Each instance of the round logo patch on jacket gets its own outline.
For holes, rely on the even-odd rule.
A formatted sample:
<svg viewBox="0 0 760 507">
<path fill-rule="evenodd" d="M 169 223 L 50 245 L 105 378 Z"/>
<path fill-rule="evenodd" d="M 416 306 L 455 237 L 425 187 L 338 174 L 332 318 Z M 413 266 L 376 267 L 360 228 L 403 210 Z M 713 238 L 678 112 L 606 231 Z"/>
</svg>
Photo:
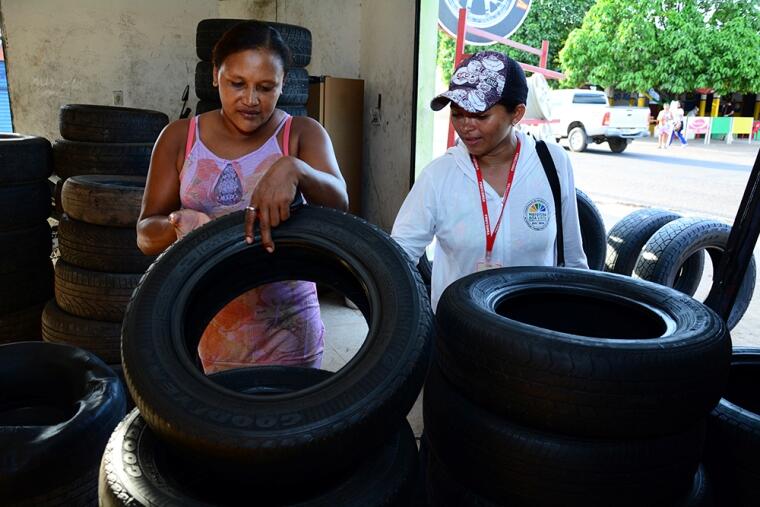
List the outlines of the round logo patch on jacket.
<svg viewBox="0 0 760 507">
<path fill-rule="evenodd" d="M 527 203 L 524 212 L 524 218 L 527 225 L 532 229 L 538 231 L 545 229 L 549 223 L 550 217 L 550 211 L 548 203 L 544 200 L 539 198 L 534 198 Z"/>
</svg>

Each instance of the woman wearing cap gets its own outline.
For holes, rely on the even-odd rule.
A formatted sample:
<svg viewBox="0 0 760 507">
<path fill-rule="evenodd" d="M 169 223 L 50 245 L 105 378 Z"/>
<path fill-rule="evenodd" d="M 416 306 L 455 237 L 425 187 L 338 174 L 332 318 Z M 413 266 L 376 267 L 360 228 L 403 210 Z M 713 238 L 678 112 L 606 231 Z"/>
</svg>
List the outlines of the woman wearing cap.
<svg viewBox="0 0 760 507">
<path fill-rule="evenodd" d="M 524 115 L 528 90 L 526 78 L 518 63 L 500 53 L 485 50 L 460 63 L 452 77 L 448 91 L 433 99 L 430 106 L 436 111 L 451 103 L 453 125 L 459 137 L 458 143 L 424 169 L 402 205 L 393 227 L 392 236 L 415 263 L 435 237 L 436 241 L 431 287 L 431 298 L 434 311 L 442 291 L 452 282 L 475 271 L 504 266 L 552 266 L 557 264 L 556 240 L 557 230 L 553 194 L 537 152 L 535 140 L 514 129 Z M 548 142 L 549 151 L 556 167 L 560 183 L 565 266 L 588 268 L 582 247 L 572 168 L 568 156 L 560 146 Z"/>
<path fill-rule="evenodd" d="M 245 209 L 245 232 L 241 231 L 241 240 L 252 241 L 254 220 L 259 221 L 262 245 L 271 253 L 274 249 L 270 229 L 289 218 L 289 206 L 299 190 L 309 202 L 345 210 L 348 202 L 344 182 L 339 170 L 328 135 L 318 123 L 306 117 L 295 118 L 276 108 L 290 56 L 289 50 L 278 32 L 267 25 L 256 21 L 245 21 L 228 30 L 213 49 L 214 85 L 218 87 L 222 107 L 187 120 L 178 120 L 167 126 L 159 137 L 153 151 L 141 213 L 137 226 L 138 245 L 145 254 L 160 253 L 187 233 L 214 218 Z M 320 367 L 323 348 L 323 327 L 315 283 L 302 281 L 283 281 L 260 286 L 235 298 L 212 319 L 201 337 L 198 352 L 206 373 L 239 367 L 269 364 Z"/>
</svg>

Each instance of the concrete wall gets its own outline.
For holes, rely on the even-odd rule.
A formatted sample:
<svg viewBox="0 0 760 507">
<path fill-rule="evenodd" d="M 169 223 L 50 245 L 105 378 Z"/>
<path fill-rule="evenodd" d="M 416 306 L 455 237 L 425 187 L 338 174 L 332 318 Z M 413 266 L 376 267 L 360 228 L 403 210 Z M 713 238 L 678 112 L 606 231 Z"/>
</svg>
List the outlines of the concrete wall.
<svg viewBox="0 0 760 507">
<path fill-rule="evenodd" d="M 365 174 L 366 180 L 364 197 L 366 218 L 389 231 L 396 215 L 409 189 L 411 163 L 412 116 L 414 112 L 413 98 L 414 36 L 415 17 L 413 3 L 409 0 L 383 0 L 363 3 L 362 11 L 361 77 L 365 80 Z M 381 97 L 380 118 L 379 124 L 371 124 L 369 110 L 377 106 L 379 96 Z"/>
<path fill-rule="evenodd" d="M 181 92 L 188 83 L 191 87 L 190 107 L 196 103 L 192 93 L 195 64 L 195 31 L 198 21 L 205 18 L 255 18 L 305 26 L 313 32 L 313 54 L 309 74 L 365 79 L 364 216 L 388 231 L 408 190 L 411 159 L 415 2 L 411 0 L 97 0 L 0 0 L 12 105 L 16 131 L 58 139 L 58 109 L 65 103 L 114 104 L 114 90 L 123 91 L 123 105 L 164 111 L 173 119 L 179 117 Z M 376 107 L 378 95 L 383 96 L 378 125 L 369 124 L 370 109 Z"/>
<path fill-rule="evenodd" d="M 100 0 L 81 0 L 62 2 L 47 0 L 1 0 L 0 5 L 3 19 L 10 92 L 15 128 L 19 132 L 44 136 L 52 140 L 58 137 L 58 112 L 61 105 L 68 103 L 89 103 L 114 104 L 114 91 L 123 91 L 123 105 L 159 110 L 174 118 L 178 117 L 181 104 L 180 99 L 184 86 L 193 83 L 195 66 L 195 27 L 200 19 L 218 16 L 217 2 L 205 0 L 158 1 L 152 0 L 108 1 Z"/>
</svg>

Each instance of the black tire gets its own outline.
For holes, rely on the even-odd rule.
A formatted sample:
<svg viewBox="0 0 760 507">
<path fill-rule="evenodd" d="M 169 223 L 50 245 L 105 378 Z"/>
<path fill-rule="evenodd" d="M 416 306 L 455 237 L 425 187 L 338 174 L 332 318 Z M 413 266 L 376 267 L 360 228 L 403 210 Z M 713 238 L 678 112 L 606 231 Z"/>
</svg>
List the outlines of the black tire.
<svg viewBox="0 0 760 507">
<path fill-rule="evenodd" d="M 100 479 L 100 496 L 103 507 L 149 505 L 184 505 L 189 506 L 236 505 L 251 487 L 251 481 L 236 483 L 228 481 L 217 481 L 214 469 L 221 465 L 216 463 L 194 463 L 189 467 L 176 462 L 135 410 L 121 424 L 113 434 L 103 457 Z M 263 505 L 314 506 L 408 506 L 417 466 L 415 439 L 409 425 L 404 421 L 399 431 L 384 443 L 378 451 L 364 457 L 352 466 L 347 474 L 333 477 L 319 487 L 311 488 L 300 482 L 291 482 L 287 488 L 256 487 L 256 502 Z M 304 389 L 330 377 L 328 372 L 299 368 L 261 367 L 214 374 L 214 381 L 228 389 L 243 392 L 266 394 L 292 392 L 291 388 Z M 125 460 L 125 449 L 131 449 L 129 460 Z"/>
<path fill-rule="evenodd" d="M 121 322 L 132 294 L 140 279 L 141 274 L 99 272 L 79 268 L 59 259 L 55 267 L 55 295 L 57 303 L 61 309 L 71 314 L 82 318 L 110 322 Z"/>
<path fill-rule="evenodd" d="M 277 103 L 277 107 L 286 106 L 305 106 L 308 100 L 309 90 L 309 76 L 307 71 L 303 68 L 294 67 L 287 71 L 283 85 L 283 91 Z"/>
<path fill-rule="evenodd" d="M 9 313 L 0 316 L 0 344 L 22 341 L 38 341 L 42 339 L 41 328 L 41 318 L 42 310 L 44 305 L 39 304 Z"/>
<path fill-rule="evenodd" d="M 700 218 L 682 218 L 667 224 L 658 230 L 647 242 L 642 249 L 634 269 L 634 276 L 656 283 L 670 287 L 690 295 L 694 294 L 696 287 L 684 287 L 683 276 L 679 277 L 690 259 L 705 249 L 710 256 L 714 270 L 719 265 L 731 231 L 731 226 L 712 220 Z M 754 289 L 756 276 L 756 264 L 753 256 L 747 269 L 728 320 L 728 329 L 733 329 L 743 316 L 751 301 Z"/>
<path fill-rule="evenodd" d="M 308 99 L 308 84 L 309 76 L 305 68 L 295 67 L 287 71 L 283 85 L 282 94 L 278 101 L 278 107 L 281 105 L 305 105 Z M 195 80 L 195 86 L 196 96 L 203 101 L 216 102 L 220 101 L 219 95 L 217 87 L 213 86 L 213 66 L 211 62 L 200 61 L 196 63 Z"/>
<path fill-rule="evenodd" d="M 502 504 L 493 502 L 470 490 L 457 479 L 435 455 L 432 451 L 428 450 L 426 454 L 426 475 L 425 480 L 427 505 L 434 507 L 442 506 L 471 507 L 497 507 Z"/>
<path fill-rule="evenodd" d="M 311 59 L 312 41 L 311 32 L 307 29 L 300 26 L 264 21 L 268 25 L 277 30 L 283 38 L 285 43 L 290 49 L 292 57 L 292 66 L 305 67 L 309 65 Z M 196 45 L 197 55 L 200 60 L 211 61 L 213 47 L 225 31 L 242 21 L 248 21 L 243 19 L 206 19 L 199 22 L 196 32 Z"/>
<path fill-rule="evenodd" d="M 106 363 L 111 364 L 119 363 L 121 359 L 120 345 L 121 341 L 121 323 L 106 322 L 80 318 L 63 311 L 57 304 L 54 299 L 50 299 L 45 306 L 42 316 L 42 335 L 44 342 L 64 344 L 85 349 L 97 356 Z"/>
<path fill-rule="evenodd" d="M 112 106 L 84 104 L 68 104 L 61 107 L 59 118 L 60 133 L 64 139 L 72 141 L 107 143 L 154 143 L 161 131 L 169 122 L 168 116 L 162 112 L 151 110 Z"/>
<path fill-rule="evenodd" d="M 54 165 L 56 174 L 64 180 L 73 176 L 82 175 L 109 175 L 132 176 L 146 176 L 148 172 L 153 145 L 153 143 L 96 143 L 61 140 L 57 140 L 53 146 Z"/>
<path fill-rule="evenodd" d="M 213 64 L 208 61 L 200 61 L 196 63 L 194 86 L 196 97 L 203 101 L 216 102 L 220 101 L 219 95 L 217 87 L 213 86 Z"/>
<path fill-rule="evenodd" d="M 583 245 L 583 249 L 586 256 L 589 268 L 593 270 L 602 270 L 604 265 L 606 250 L 606 233 L 604 223 L 600 212 L 588 195 L 576 188 L 576 198 L 580 228 Z"/>
<path fill-rule="evenodd" d="M 643 208 L 626 215 L 611 228 L 607 236 L 607 255 L 605 265 L 605 271 L 630 276 L 632 273 L 639 255 L 643 247 L 652 235 L 664 225 L 682 217 L 679 214 L 658 208 Z"/>
<path fill-rule="evenodd" d="M 583 126 L 575 127 L 568 132 L 568 144 L 571 151 L 578 152 L 582 152 L 586 150 L 588 143 L 588 137 Z"/>
<path fill-rule="evenodd" d="M 110 227 L 90 224 L 71 218 L 64 214 L 59 221 L 58 232 L 58 237 L 61 259 L 75 266 L 94 271 L 130 273 L 143 273 L 157 257 L 144 255 L 137 246 L 136 229 L 131 227 Z"/>
<path fill-rule="evenodd" d="M 468 489 L 493 502 L 505 505 L 558 506 L 653 506 L 672 507 L 676 501 L 689 493 L 701 457 L 705 423 L 692 423 L 671 435 L 647 438 L 591 439 L 544 432 L 520 425 L 487 411 L 471 402 L 446 381 L 438 367 L 433 365 L 426 380 L 423 412 L 426 436 L 430 451 Z"/>
<path fill-rule="evenodd" d="M 0 267 L 0 274 L 19 270 L 32 265 L 38 265 L 45 260 L 50 258 L 52 250 L 52 231 L 47 221 L 42 221 L 37 224 L 22 228 L 4 231 L 0 230 Z"/>
<path fill-rule="evenodd" d="M 0 133 L 0 185 L 23 183 L 43 180 L 52 174 L 52 155 L 50 142 L 45 138 L 12 133 Z"/>
<path fill-rule="evenodd" d="M 622 153 L 626 149 L 628 144 L 628 140 L 618 137 L 609 137 L 607 139 L 609 146 L 610 150 L 614 153 Z"/>
<path fill-rule="evenodd" d="M 645 208 L 633 212 L 622 219 L 612 228 L 607 236 L 607 255 L 605 263 L 605 271 L 631 276 L 638 258 L 647 241 L 663 226 L 682 217 L 679 214 L 662 209 L 652 208 Z M 685 261 L 676 278 L 675 284 L 680 291 L 690 295 L 695 293 L 700 283 L 703 274 L 705 254 L 700 250 Z"/>
<path fill-rule="evenodd" d="M 83 175 L 69 178 L 63 185 L 61 198 L 64 212 L 72 218 L 91 224 L 115 227 L 134 227 L 139 217 L 146 178 L 137 176 Z"/>
<path fill-rule="evenodd" d="M 673 289 L 613 274 L 569 268 L 503 268 L 469 275 L 451 284 L 442 294 L 436 315 L 438 338 L 436 345 L 438 363 L 451 382 L 469 398 L 487 408 L 527 426 L 566 434 L 592 437 L 631 438 L 661 435 L 675 432 L 708 414 L 717 401 L 727 378 L 730 355 L 730 338 L 724 322 L 712 310 Z"/>
<path fill-rule="evenodd" d="M 757 387 L 760 380 L 760 348 L 743 348 L 734 348 L 731 366 L 729 383 L 724 395 L 709 417 L 705 458 L 705 463 L 715 483 L 716 498 L 723 499 L 722 505 L 750 506 L 755 505 L 760 497 L 760 463 L 758 459 L 760 452 L 760 406 L 757 395 Z"/>
<path fill-rule="evenodd" d="M 114 373 L 92 354 L 76 348 L 39 342 L 22 342 L 0 346 L 0 442 L 4 459 L 0 461 L 0 486 L 4 505 L 91 505 L 97 488 L 97 466 L 110 434 L 124 414 L 124 393 Z"/>
<path fill-rule="evenodd" d="M 329 475 L 329 463 L 347 463 L 390 435 L 388 421 L 401 420 L 411 409 L 421 388 L 428 362 L 432 328 L 430 304 L 418 274 L 401 249 L 384 232 L 354 216 L 324 208 L 306 206 L 294 209 L 291 218 L 272 231 L 277 248 L 273 256 L 261 249 L 260 237 L 250 246 L 242 241 L 243 212 L 237 212 L 220 218 L 189 234 L 170 248 L 151 266 L 136 290 L 125 316 L 122 347 L 125 378 L 144 418 L 163 439 L 211 459 L 230 460 L 261 469 L 259 477 L 276 478 L 277 470 L 284 466 L 297 473 L 296 468 Z M 318 388 L 294 394 L 285 402 L 234 396 L 220 390 L 196 369 L 188 352 L 195 350 L 206 323 L 232 298 L 254 286 L 286 279 L 310 280 L 335 290 L 357 304 L 370 325 L 362 350 L 341 371 Z M 181 328 L 161 316 L 168 312 L 185 317 Z M 193 307 L 184 307 L 190 301 L 178 293 L 192 294 Z M 235 417 L 211 417 L 217 410 Z M 205 409 L 188 410 L 189 405 Z"/>
<path fill-rule="evenodd" d="M 221 103 L 217 101 L 208 101 L 200 100 L 197 102 L 195 114 L 198 115 L 202 114 L 206 112 L 221 109 Z"/>
<path fill-rule="evenodd" d="M 126 398 L 126 412 L 129 413 L 135 408 L 135 404 L 127 388 L 126 383 L 123 372 L 123 369 L 120 363 L 107 365 L 115 372 L 118 377 L 125 392 Z"/>
<path fill-rule="evenodd" d="M 277 108 L 293 116 L 308 116 L 307 110 L 305 106 L 283 105 L 278 104 Z"/>
<path fill-rule="evenodd" d="M 29 307 L 39 305 L 51 297 L 53 292 L 53 267 L 50 259 L 45 259 L 38 263 L 17 271 L 0 274 L 0 316 L 10 314 Z"/>
<path fill-rule="evenodd" d="M 0 231 L 31 227 L 47 220 L 51 211 L 51 200 L 49 186 L 45 180 L 36 182 L 13 185 L 0 185 Z"/>
<path fill-rule="evenodd" d="M 428 289 L 428 294 L 430 294 L 430 289 L 432 277 L 432 273 L 433 263 L 427 258 L 427 253 L 423 253 L 418 262 L 417 267 L 418 270 L 424 283 Z"/>
</svg>

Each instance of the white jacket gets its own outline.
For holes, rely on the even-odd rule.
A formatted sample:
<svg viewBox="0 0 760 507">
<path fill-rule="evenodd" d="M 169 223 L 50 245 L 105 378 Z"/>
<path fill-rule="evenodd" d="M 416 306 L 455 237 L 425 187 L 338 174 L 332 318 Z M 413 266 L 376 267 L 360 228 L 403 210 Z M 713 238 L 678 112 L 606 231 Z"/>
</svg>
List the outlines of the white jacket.
<svg viewBox="0 0 760 507">
<path fill-rule="evenodd" d="M 460 143 L 429 164 L 419 176 L 406 198 L 396 218 L 391 234 L 415 264 L 435 236 L 436 241 L 431 286 L 431 300 L 434 312 L 443 290 L 454 281 L 476 270 L 476 263 L 484 258 L 486 242 L 483 215 L 475 170 L 466 147 Z M 535 148 L 535 139 L 516 131 L 522 144 L 513 182 L 492 254 L 492 261 L 505 266 L 556 266 L 556 224 L 553 195 Z M 548 147 L 556 166 L 561 186 L 565 266 L 587 268 L 587 261 L 582 247 L 572 167 L 568 156 L 558 144 L 547 142 Z M 484 181 L 491 227 L 495 226 L 501 207 L 501 197 L 488 183 Z"/>
</svg>

